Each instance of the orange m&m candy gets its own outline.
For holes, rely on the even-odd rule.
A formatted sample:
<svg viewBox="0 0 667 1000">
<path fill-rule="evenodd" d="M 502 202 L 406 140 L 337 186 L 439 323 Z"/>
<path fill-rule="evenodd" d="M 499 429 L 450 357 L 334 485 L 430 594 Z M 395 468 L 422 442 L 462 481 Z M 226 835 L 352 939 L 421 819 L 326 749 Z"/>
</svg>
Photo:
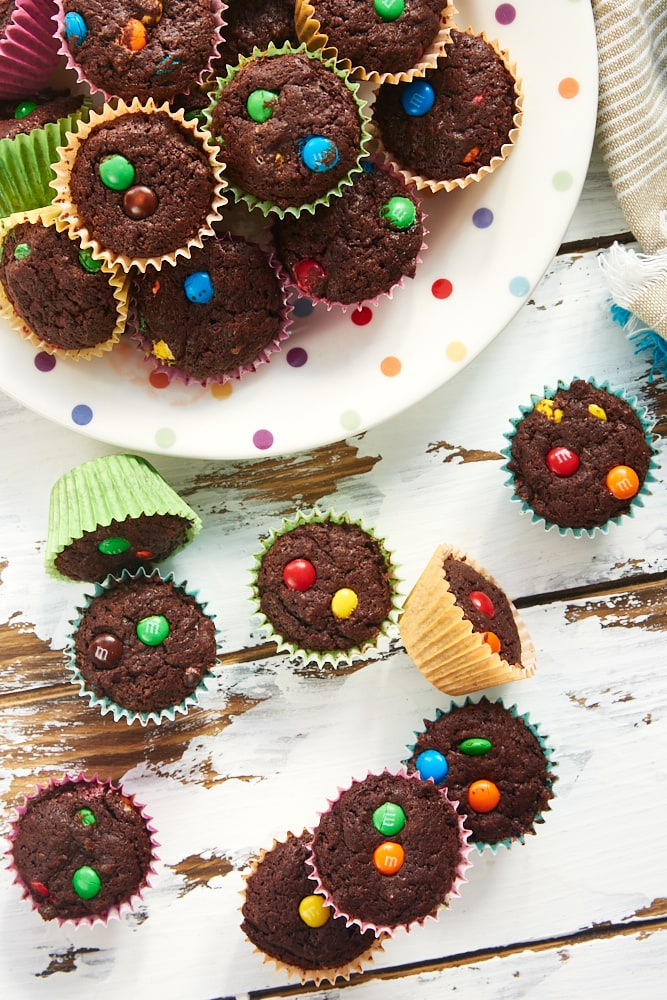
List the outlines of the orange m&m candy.
<svg viewBox="0 0 667 1000">
<path fill-rule="evenodd" d="M 494 632 L 488 631 L 483 633 L 483 637 L 484 641 L 488 644 L 491 649 L 492 653 L 499 653 L 501 646 L 500 641 L 497 635 Z"/>
<path fill-rule="evenodd" d="M 607 489 L 618 499 L 622 500 L 631 498 L 639 491 L 639 478 L 635 470 L 630 467 L 622 465 L 619 465 L 612 468 L 607 475 L 606 480 Z"/>
<path fill-rule="evenodd" d="M 489 812 L 496 808 L 500 800 L 500 792 L 498 788 L 492 781 L 485 779 L 481 779 L 471 783 L 468 790 L 468 802 L 470 806 L 475 812 L 484 813 Z"/>
<path fill-rule="evenodd" d="M 139 51 L 145 47 L 147 42 L 146 29 L 142 22 L 134 18 L 130 18 L 122 28 L 119 41 L 122 46 L 132 51 Z"/>
<path fill-rule="evenodd" d="M 373 862 L 375 867 L 380 874 L 390 876 L 396 874 L 403 865 L 405 857 L 403 848 L 399 843 L 387 841 L 380 844 L 375 850 L 373 854 Z"/>
</svg>

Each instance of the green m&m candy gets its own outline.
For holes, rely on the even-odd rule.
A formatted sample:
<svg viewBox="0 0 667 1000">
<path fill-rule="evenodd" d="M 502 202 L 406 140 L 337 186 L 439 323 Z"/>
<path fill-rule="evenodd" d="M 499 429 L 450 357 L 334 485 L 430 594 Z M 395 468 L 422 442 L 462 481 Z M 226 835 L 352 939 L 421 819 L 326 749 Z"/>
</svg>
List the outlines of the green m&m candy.
<svg viewBox="0 0 667 1000">
<path fill-rule="evenodd" d="M 251 92 L 247 98 L 246 107 L 249 115 L 252 120 L 258 123 L 264 123 L 272 117 L 273 113 L 273 105 L 278 101 L 279 93 L 265 89 L 258 89 Z"/>
<path fill-rule="evenodd" d="M 98 873 L 91 866 L 83 866 L 74 872 L 72 879 L 72 886 L 76 895 L 85 900 L 92 899 L 97 896 L 102 886 L 102 882 Z"/>
<path fill-rule="evenodd" d="M 404 811 L 400 805 L 388 801 L 376 808 L 372 816 L 374 828 L 384 836 L 393 836 L 399 833 L 405 825 L 406 821 L 406 816 Z"/>
<path fill-rule="evenodd" d="M 145 645 L 156 646 L 163 642 L 169 634 L 170 630 L 169 624 L 166 618 L 162 615 L 153 615 L 144 618 L 139 621 L 136 626 L 136 634 L 140 641 Z"/>
<path fill-rule="evenodd" d="M 414 224 L 417 212 L 416 207 L 410 198 L 402 196 L 393 196 L 382 206 L 381 215 L 388 223 L 393 228 L 402 230 L 410 228 Z"/>
<path fill-rule="evenodd" d="M 135 177 L 135 168 L 125 157 L 119 154 L 113 154 L 103 158 L 99 165 L 99 175 L 102 182 L 105 186 L 111 189 L 120 191 L 125 190 L 133 184 Z"/>
</svg>

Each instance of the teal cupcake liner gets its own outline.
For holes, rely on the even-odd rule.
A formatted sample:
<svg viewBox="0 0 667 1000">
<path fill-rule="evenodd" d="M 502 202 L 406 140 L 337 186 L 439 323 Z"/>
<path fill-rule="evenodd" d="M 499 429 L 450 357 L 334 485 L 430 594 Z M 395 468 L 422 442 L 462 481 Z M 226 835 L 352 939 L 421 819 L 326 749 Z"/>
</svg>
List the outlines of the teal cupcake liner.
<svg viewBox="0 0 667 1000">
<path fill-rule="evenodd" d="M 212 116 L 216 104 L 224 90 L 244 66 L 259 58 L 270 58 L 291 54 L 302 54 L 309 58 L 318 60 L 336 74 L 350 91 L 357 107 L 361 132 L 360 147 L 355 163 L 346 176 L 324 194 L 310 202 L 282 208 L 269 201 L 244 190 L 227 177 L 227 189 L 237 203 L 242 201 L 248 208 L 258 210 L 266 217 L 273 215 L 283 219 L 288 213 L 297 218 L 303 211 L 313 214 L 317 205 L 328 205 L 333 197 L 340 196 L 345 188 L 353 183 L 355 175 L 362 171 L 362 162 L 369 154 L 371 141 L 370 114 L 367 101 L 359 94 L 360 84 L 352 80 L 349 73 L 333 59 L 327 58 L 320 52 L 309 51 L 305 42 L 296 47 L 287 42 L 278 48 L 271 42 L 265 51 L 255 46 L 250 56 L 241 56 L 238 65 L 227 68 L 227 75 L 217 78 L 217 86 L 211 93 L 210 105 L 203 112 L 204 120 L 213 142 L 219 145 L 219 139 L 213 135 Z M 220 148 L 220 155 L 224 157 L 224 149 Z"/>
<path fill-rule="evenodd" d="M 510 706 L 506 705 L 501 697 L 493 699 L 492 704 L 499 704 L 515 718 L 521 720 L 536 740 L 544 756 L 546 764 L 546 786 L 549 793 L 549 797 L 543 809 L 537 812 L 533 820 L 533 827 L 515 837 L 508 837 L 494 843 L 476 840 L 471 836 L 470 844 L 481 854 L 486 851 L 496 855 L 501 848 L 509 849 L 516 843 L 523 845 L 527 834 L 536 834 L 535 826 L 545 823 L 544 813 L 551 810 L 551 803 L 556 796 L 554 785 L 558 778 L 554 769 L 559 765 L 553 759 L 553 748 L 548 745 L 549 735 L 541 732 L 538 724 L 531 721 L 529 712 L 520 714 L 516 703 Z M 447 708 L 437 709 L 432 720 L 424 719 L 426 726 L 434 723 L 454 709 L 461 708 L 491 700 L 483 695 L 478 697 L 466 696 L 463 702 L 452 700 Z M 408 768 L 416 750 L 416 741 L 408 746 L 409 754 L 401 763 Z M 414 730 L 413 736 L 418 737 L 424 730 Z M 446 778 L 438 785 L 447 788 Z"/>
<path fill-rule="evenodd" d="M 338 514 L 330 509 L 323 511 L 315 509 L 309 513 L 299 511 L 293 520 L 283 519 L 281 527 L 270 530 L 267 536 L 260 540 L 261 550 L 253 556 L 250 588 L 251 592 L 252 618 L 264 639 L 275 642 L 279 653 L 287 653 L 291 662 L 296 665 L 310 664 L 322 668 L 328 665 L 338 668 L 350 665 L 356 660 L 379 656 L 397 634 L 397 624 L 402 604 L 400 593 L 401 580 L 397 575 L 392 556 L 383 539 L 359 520 L 346 513 Z M 334 524 L 353 524 L 360 528 L 376 542 L 385 560 L 392 603 L 390 610 L 374 640 L 342 650 L 313 651 L 305 648 L 281 634 L 261 609 L 258 576 L 264 556 L 278 538 L 300 526 L 318 522 L 330 522 Z"/>
<path fill-rule="evenodd" d="M 644 506 L 644 497 L 651 495 L 648 484 L 656 481 L 655 471 L 659 466 L 653 441 L 652 433 L 655 421 L 649 417 L 648 409 L 640 405 L 636 397 L 627 395 L 621 387 L 612 387 L 608 381 L 599 382 L 593 377 L 582 379 L 576 375 L 568 381 L 559 380 L 555 388 L 546 385 L 541 395 L 531 394 L 531 405 L 520 405 L 520 416 L 511 419 L 512 430 L 504 433 L 509 444 L 500 450 L 506 462 L 500 468 L 509 475 L 504 484 L 513 490 L 511 501 L 520 504 L 521 513 L 530 515 L 531 523 L 540 524 L 547 532 L 555 528 L 561 536 L 572 536 L 578 538 L 585 534 L 592 538 L 600 532 L 606 534 L 611 523 L 621 525 L 627 517 L 634 518 L 637 509 Z M 637 493 L 632 499 L 628 511 L 610 518 L 602 524 L 592 527 L 576 527 L 562 526 L 535 512 L 530 503 L 515 492 L 515 475 L 509 467 L 512 456 L 512 443 L 518 427 L 526 415 L 531 412 L 542 399 L 553 399 L 559 391 L 569 388 L 572 382 L 580 380 L 585 381 L 597 389 L 603 390 L 626 402 L 634 411 L 643 429 L 646 443 L 651 453 L 647 473 Z"/>
<path fill-rule="evenodd" d="M 176 583 L 173 572 L 163 577 L 157 569 L 148 573 L 142 568 L 133 574 L 125 570 L 116 576 L 109 574 L 102 584 L 96 583 L 92 594 L 86 595 L 85 606 L 77 608 L 78 615 L 70 622 L 71 630 L 67 637 L 65 651 L 68 658 L 67 669 L 69 673 L 69 680 L 78 687 L 80 697 L 88 700 L 89 706 L 98 709 L 102 716 L 111 714 L 115 722 L 124 720 L 129 726 L 136 722 L 144 727 L 150 723 L 159 725 L 165 722 L 173 722 L 178 715 L 186 716 L 190 709 L 198 705 L 200 696 L 208 690 L 208 681 L 214 677 L 214 669 L 209 669 L 202 677 L 197 687 L 178 704 L 146 712 L 135 711 L 127 708 L 107 696 L 100 696 L 89 688 L 85 679 L 77 667 L 74 643 L 76 632 L 93 599 L 102 596 L 119 583 L 126 583 L 142 578 L 148 581 L 156 578 L 164 582 L 173 583 L 175 587 L 194 599 L 202 612 L 215 623 L 215 616 L 206 611 L 207 603 L 199 601 L 198 591 L 187 589 L 187 583 Z M 216 626 L 216 658 L 213 668 L 219 663 L 220 641 L 220 631 Z"/>
</svg>

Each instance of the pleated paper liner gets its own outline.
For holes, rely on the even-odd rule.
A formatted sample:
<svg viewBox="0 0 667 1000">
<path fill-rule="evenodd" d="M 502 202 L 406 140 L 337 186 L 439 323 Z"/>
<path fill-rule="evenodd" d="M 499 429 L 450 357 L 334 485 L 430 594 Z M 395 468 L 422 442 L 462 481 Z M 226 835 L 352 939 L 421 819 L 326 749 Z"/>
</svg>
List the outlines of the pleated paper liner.
<svg viewBox="0 0 667 1000">
<path fill-rule="evenodd" d="M 24 898 L 30 902 L 34 911 L 40 912 L 39 901 L 49 894 L 48 884 L 38 879 L 31 879 L 29 885 L 18 869 L 14 853 L 16 840 L 23 819 L 31 805 L 44 793 L 57 795 L 59 789 L 79 785 L 108 789 L 118 793 L 125 808 L 134 810 L 143 821 L 150 843 L 151 856 L 145 874 L 127 898 L 119 898 L 108 907 L 94 912 L 94 901 L 88 914 L 73 916 L 42 917 L 46 920 L 55 919 L 60 926 L 65 925 L 75 926 L 100 924 L 105 925 L 111 920 L 120 918 L 125 912 L 132 912 L 143 899 L 143 894 L 151 885 L 151 881 L 155 874 L 158 857 L 157 850 L 160 845 L 155 836 L 156 830 L 144 806 L 137 801 L 134 795 L 126 791 L 121 784 L 100 778 L 96 775 L 89 777 L 82 772 L 72 775 L 66 774 L 58 779 L 53 779 L 45 785 L 38 785 L 34 793 L 24 797 L 23 803 L 15 809 L 15 814 L 10 822 L 9 845 L 9 869 Z"/>
<path fill-rule="evenodd" d="M 40 331 L 32 328 L 15 309 L 0 281 L 0 314 L 19 335 L 28 341 L 38 350 L 60 357 L 76 361 L 87 360 L 104 355 L 118 343 L 125 329 L 128 315 L 129 278 L 120 268 L 111 266 L 101 260 L 100 274 L 105 276 L 112 293 L 116 308 L 116 321 L 110 335 L 104 340 L 90 347 L 82 347 L 78 349 L 63 348 L 45 339 Z M 52 206 L 42 209 L 17 213 L 4 220 L 0 220 L 0 245 L 4 242 L 5 237 L 16 225 L 26 222 L 34 225 L 53 226 L 61 233 L 58 210 Z M 58 305 L 56 300 L 53 305 L 56 310 Z M 39 294 L 43 294 L 43 289 L 39 288 Z M 58 289 L 54 289 L 54 294 L 58 295 Z M 77 244 L 76 238 L 70 237 Z"/>
<path fill-rule="evenodd" d="M 58 59 L 58 45 L 53 36 L 54 28 L 52 19 L 57 9 L 54 0 L 16 0 L 10 20 L 0 41 L 0 100 L 31 96 L 48 82 L 57 65 Z"/>
<path fill-rule="evenodd" d="M 80 240 L 83 248 L 90 249 L 94 259 L 104 260 L 111 266 L 119 266 L 126 272 L 135 267 L 143 273 L 149 266 L 158 270 L 165 264 L 173 264 L 179 256 L 189 256 L 192 248 L 202 246 L 204 237 L 214 234 L 213 224 L 221 219 L 221 210 L 227 200 L 224 194 L 226 183 L 223 175 L 224 164 L 217 159 L 218 147 L 211 144 L 209 132 L 200 130 L 193 122 L 186 120 L 184 110 L 173 111 L 167 102 L 159 105 L 150 98 L 144 103 L 135 98 L 129 105 L 120 100 L 103 106 L 99 111 L 92 111 L 88 122 L 79 123 L 76 132 L 67 132 L 67 145 L 59 150 L 60 159 L 54 168 L 56 175 L 53 185 L 56 191 L 54 202 L 60 213 L 58 224 Z M 79 151 L 90 134 L 99 127 L 126 115 L 149 115 L 164 114 L 178 126 L 206 156 L 213 181 L 213 195 L 205 219 L 199 224 L 194 224 L 191 234 L 180 246 L 174 246 L 168 251 L 141 256 L 135 256 L 100 243 L 80 215 L 70 189 L 70 173 Z"/>
<path fill-rule="evenodd" d="M 420 191 L 429 190 L 434 193 L 440 191 L 451 191 L 465 188 L 473 183 L 477 183 L 489 176 L 505 161 L 512 151 L 519 137 L 524 115 L 524 98 L 523 83 L 517 72 L 517 68 L 508 51 L 501 48 L 499 42 L 488 37 L 485 32 L 474 32 L 471 28 L 467 28 L 464 33 L 483 39 L 494 51 L 514 80 L 515 104 L 515 112 L 513 116 L 513 125 L 498 155 L 493 156 L 489 162 L 476 171 L 454 178 L 440 178 L 421 173 L 414 168 L 401 161 L 400 154 L 394 150 L 389 150 L 385 147 L 378 125 L 372 121 L 371 126 L 374 142 L 379 156 L 401 174 L 407 183 L 412 184 Z M 453 24 L 449 30 L 455 30 Z"/>
<path fill-rule="evenodd" d="M 216 105 L 225 89 L 246 66 L 259 59 L 269 59 L 287 55 L 298 54 L 314 60 L 318 60 L 336 75 L 351 94 L 357 110 L 360 130 L 360 140 L 358 154 L 348 173 L 323 194 L 309 201 L 296 203 L 284 208 L 267 199 L 245 190 L 238 184 L 229 180 L 228 188 L 236 202 L 244 203 L 248 208 L 259 211 L 266 217 L 272 213 L 282 219 L 287 213 L 297 217 L 303 212 L 313 212 L 317 205 L 327 205 L 344 190 L 345 186 L 352 184 L 355 176 L 361 171 L 363 159 L 368 155 L 371 136 L 368 122 L 369 112 L 367 102 L 361 95 L 359 83 L 352 80 L 349 74 L 332 59 L 325 59 L 320 52 L 309 52 L 304 43 L 294 49 L 289 42 L 279 47 L 272 44 L 264 51 L 255 48 L 251 56 L 243 56 L 235 67 L 227 67 L 227 75 L 217 78 L 217 88 L 211 94 L 211 102 L 204 115 L 206 124 L 215 142 L 215 130 L 212 124 L 212 117 Z M 224 157 L 224 151 L 219 154 Z"/>
<path fill-rule="evenodd" d="M 264 947 L 258 942 L 265 937 L 266 927 L 253 932 L 254 924 L 246 914 L 248 897 L 255 890 L 255 907 L 262 907 L 259 897 L 265 886 L 253 884 L 263 878 L 263 867 L 271 863 L 277 852 L 286 851 L 295 840 L 312 839 L 312 831 L 303 831 L 299 838 L 289 831 L 283 841 L 274 840 L 271 848 L 261 850 L 249 863 L 249 870 L 244 876 L 245 885 L 242 894 L 244 902 L 241 908 L 243 930 L 254 951 L 262 957 L 264 964 L 272 964 L 277 971 L 291 978 L 298 977 L 303 985 L 311 981 L 317 986 L 342 980 L 348 982 L 353 975 L 363 972 L 383 948 L 384 935 L 363 934 L 356 926 L 348 927 L 342 917 L 336 918 L 330 908 L 328 920 L 322 925 L 310 924 L 312 931 L 303 931 L 307 941 L 299 955 L 299 935 L 290 935 L 290 945 L 281 947 L 279 943 L 273 948 L 264 941 Z M 337 922 L 336 933 L 348 939 L 344 944 L 336 943 L 336 949 L 344 951 L 347 957 L 333 965 L 324 960 L 327 947 L 327 935 L 335 920 Z M 267 926 L 271 924 L 276 893 L 284 894 L 287 879 L 271 880 L 271 888 L 267 884 L 266 916 Z M 287 894 L 280 901 L 286 913 L 286 923 L 290 926 L 302 900 Z M 312 951 L 312 938 L 323 937 L 319 961 L 315 962 L 305 951 Z M 307 895 L 315 895 L 315 885 L 304 859 L 304 869 L 311 884 Z M 289 926 L 269 927 L 271 932 L 288 934 Z M 292 950 L 291 962 L 285 953 Z M 320 896 L 320 907 L 327 907 Z"/>
<path fill-rule="evenodd" d="M 466 618 L 445 578 L 443 565 L 446 558 L 465 559 L 469 565 L 496 586 L 501 587 L 486 570 L 463 552 L 450 545 L 443 544 L 437 548 L 406 599 L 399 623 L 400 634 L 407 653 L 428 681 L 440 690 L 451 695 L 465 694 L 489 687 L 530 677 L 536 670 L 535 650 L 527 630 L 516 609 L 508 599 L 521 644 L 521 663 L 509 663 L 490 648 L 482 633 L 474 631 L 471 622 Z"/>
<path fill-rule="evenodd" d="M 422 77 L 427 69 L 435 67 L 438 59 L 445 54 L 446 45 L 449 41 L 451 19 L 455 12 L 454 7 L 443 0 L 444 8 L 441 13 L 439 27 L 436 35 L 425 44 L 419 59 L 413 66 L 384 71 L 377 70 L 371 65 L 357 65 L 334 45 L 330 44 L 330 40 L 317 15 L 317 6 L 307 0 L 296 0 L 295 13 L 295 24 L 299 40 L 307 45 L 310 52 L 321 52 L 324 58 L 335 59 L 341 67 L 348 71 L 353 79 L 379 85 L 384 82 L 393 83 L 408 81 L 416 77 Z M 374 15 L 373 7 L 369 4 L 369 18 Z"/>
<path fill-rule="evenodd" d="M 201 531 L 202 523 L 198 515 L 144 458 L 129 454 L 113 454 L 94 459 L 68 470 L 52 486 L 49 507 L 48 532 L 45 553 L 46 572 L 57 579 L 67 579 L 57 568 L 56 557 L 78 539 L 102 526 L 144 516 L 173 515 L 183 520 L 184 544 L 188 544 Z"/>
</svg>

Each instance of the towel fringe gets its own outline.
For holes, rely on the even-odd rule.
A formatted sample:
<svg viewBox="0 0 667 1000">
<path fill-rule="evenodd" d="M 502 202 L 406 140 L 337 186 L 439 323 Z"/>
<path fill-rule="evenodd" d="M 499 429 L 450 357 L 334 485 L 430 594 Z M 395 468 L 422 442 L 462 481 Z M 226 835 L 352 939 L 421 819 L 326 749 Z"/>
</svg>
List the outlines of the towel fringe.
<svg viewBox="0 0 667 1000">
<path fill-rule="evenodd" d="M 653 282 L 661 278 L 667 279 L 667 248 L 662 249 L 651 255 L 614 243 L 605 254 L 600 257 L 600 265 L 604 273 L 611 296 L 615 302 L 626 309 L 631 310 L 639 297 L 643 295 Z"/>
</svg>

